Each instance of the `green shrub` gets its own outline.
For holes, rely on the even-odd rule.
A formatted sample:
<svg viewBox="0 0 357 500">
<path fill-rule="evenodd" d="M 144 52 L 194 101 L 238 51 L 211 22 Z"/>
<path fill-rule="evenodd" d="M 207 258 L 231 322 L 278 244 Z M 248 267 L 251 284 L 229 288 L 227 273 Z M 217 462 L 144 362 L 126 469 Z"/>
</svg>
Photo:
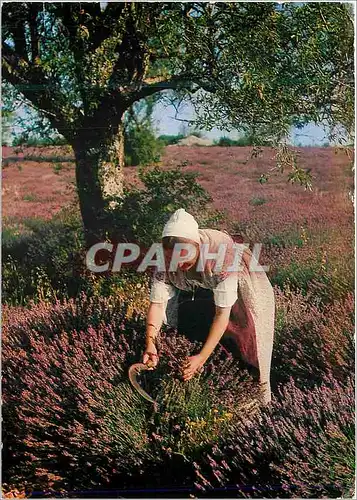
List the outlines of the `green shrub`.
<svg viewBox="0 0 357 500">
<path fill-rule="evenodd" d="M 10 225 L 12 226 L 3 225 L 2 230 L 2 248 L 9 248 L 13 246 L 23 237 L 24 237 L 23 233 L 20 230 L 19 225 Z"/>
<path fill-rule="evenodd" d="M 35 194 L 28 193 L 23 196 L 23 199 L 24 201 L 35 202 L 39 201 L 38 196 Z"/>
<path fill-rule="evenodd" d="M 160 135 L 158 139 L 164 144 L 164 146 L 177 144 L 179 141 L 185 137 L 183 134 L 178 134 L 176 135 Z"/>
<path fill-rule="evenodd" d="M 59 175 L 60 171 L 63 169 L 63 165 L 60 163 L 55 163 L 54 167 L 53 165 L 53 170 L 55 174 Z"/>
<path fill-rule="evenodd" d="M 125 155 L 125 161 L 126 165 L 146 165 L 158 162 L 162 153 L 164 144 L 156 137 L 151 124 L 145 123 L 133 124 L 126 129 L 124 147 Z"/>
<path fill-rule="evenodd" d="M 81 253 L 84 240 L 82 224 L 78 214 L 67 210 L 61 212 L 48 221 L 29 219 L 23 221 L 27 230 L 15 237 L 7 236 L 2 245 L 3 260 L 2 264 L 3 276 L 2 289 L 4 302 L 21 305 L 26 299 L 34 298 L 41 299 L 47 298 L 51 295 L 70 296 L 77 292 L 78 283 L 83 265 Z"/>
<path fill-rule="evenodd" d="M 313 262 L 305 264 L 302 264 L 298 262 L 291 262 L 287 267 L 280 267 L 272 274 L 271 279 L 272 284 L 277 286 L 282 289 L 288 284 L 293 290 L 302 290 L 306 294 L 309 289 L 310 283 L 320 277 L 320 270 L 318 264 Z"/>
<path fill-rule="evenodd" d="M 190 172 L 182 172 L 182 165 L 168 171 L 158 167 L 141 169 L 139 173 L 139 178 L 144 185 L 143 189 L 132 187 L 126 188 L 123 199 L 119 199 L 119 205 L 114 213 L 113 220 L 111 224 L 112 230 L 111 236 L 115 239 L 125 237 L 132 241 L 137 241 L 142 244 L 149 245 L 161 239 L 162 228 L 171 214 L 178 208 L 184 208 L 195 216 L 200 225 L 209 226 L 217 226 L 222 220 L 224 214 L 209 209 L 209 204 L 212 198 L 196 180 L 197 174 Z"/>
<path fill-rule="evenodd" d="M 220 139 L 215 141 L 215 145 L 225 147 L 236 146 L 236 140 L 234 140 L 228 137 L 222 136 L 224 137 L 220 137 Z"/>
<path fill-rule="evenodd" d="M 42 137 L 29 136 L 26 134 L 19 134 L 21 135 L 15 136 L 12 142 L 12 146 L 27 146 L 32 147 L 51 146 L 55 146 L 66 145 L 68 144 L 67 140 L 63 137 L 59 136 L 52 138 L 48 137 L 40 138 Z"/>
<path fill-rule="evenodd" d="M 293 246 L 300 248 L 304 245 L 304 238 L 302 234 L 297 231 L 289 231 L 284 233 L 274 234 L 269 236 L 264 239 L 263 244 L 268 247 L 287 248 Z"/>
<path fill-rule="evenodd" d="M 241 137 L 237 139 L 232 139 L 228 137 L 224 136 L 220 137 L 220 139 L 215 141 L 215 145 L 225 147 L 229 147 L 236 146 L 240 147 L 251 146 L 264 146 L 268 144 L 263 138 L 254 136 L 250 134 L 246 134 Z"/>
<path fill-rule="evenodd" d="M 253 197 L 250 201 L 249 203 L 253 206 L 258 206 L 262 205 L 266 203 L 266 199 L 264 198 L 257 197 Z"/>
<path fill-rule="evenodd" d="M 60 293 L 58 289 L 58 284 L 53 285 L 44 267 L 38 266 L 34 266 L 30 267 L 26 264 L 17 262 L 8 254 L 3 260 L 2 265 L 2 284 L 3 302 L 8 304 L 17 305 L 23 305 L 27 304 L 29 300 L 42 301 L 55 299 L 61 295 L 66 295 L 62 288 Z"/>
<path fill-rule="evenodd" d="M 317 251 L 314 256 L 308 258 L 305 262 L 291 261 L 285 266 L 281 265 L 277 266 L 270 271 L 270 278 L 273 285 L 277 285 L 281 290 L 287 286 L 293 290 L 301 290 L 304 295 L 308 294 L 314 302 L 318 304 L 325 303 L 344 298 L 348 292 L 354 291 L 354 273 L 352 260 L 346 263 L 347 268 L 342 268 L 333 262 L 323 262 L 323 258 Z"/>
</svg>

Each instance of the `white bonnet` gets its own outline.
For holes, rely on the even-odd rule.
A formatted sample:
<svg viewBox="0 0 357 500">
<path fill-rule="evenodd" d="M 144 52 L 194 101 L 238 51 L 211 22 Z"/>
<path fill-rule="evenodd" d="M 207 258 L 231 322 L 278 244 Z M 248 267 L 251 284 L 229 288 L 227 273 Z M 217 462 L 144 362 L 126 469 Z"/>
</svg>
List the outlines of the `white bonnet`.
<svg viewBox="0 0 357 500">
<path fill-rule="evenodd" d="M 187 212 L 183 208 L 176 210 L 165 225 L 163 230 L 162 237 L 171 236 L 184 238 L 200 243 L 200 237 L 199 235 L 198 224 L 192 215 Z"/>
</svg>

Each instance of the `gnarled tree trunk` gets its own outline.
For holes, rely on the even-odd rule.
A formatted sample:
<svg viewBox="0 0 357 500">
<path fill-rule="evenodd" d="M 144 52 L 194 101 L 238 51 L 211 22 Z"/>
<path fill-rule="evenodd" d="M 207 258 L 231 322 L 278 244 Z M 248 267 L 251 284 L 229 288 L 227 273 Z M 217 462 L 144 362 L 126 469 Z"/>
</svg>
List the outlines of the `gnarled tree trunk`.
<svg viewBox="0 0 357 500">
<path fill-rule="evenodd" d="M 114 129 L 102 131 L 95 128 L 79 133 L 73 145 L 76 164 L 76 178 L 80 209 L 84 226 L 87 247 L 105 239 L 109 228 L 110 213 L 117 204 L 116 199 L 121 197 L 123 192 L 124 143 L 123 124 L 121 123 Z"/>
</svg>

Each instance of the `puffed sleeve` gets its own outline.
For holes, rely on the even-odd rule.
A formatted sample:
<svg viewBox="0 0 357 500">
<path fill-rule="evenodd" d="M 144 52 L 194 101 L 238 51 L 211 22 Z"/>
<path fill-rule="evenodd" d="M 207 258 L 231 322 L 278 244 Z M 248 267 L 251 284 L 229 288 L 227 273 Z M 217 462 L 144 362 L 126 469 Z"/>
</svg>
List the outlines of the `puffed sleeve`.
<svg viewBox="0 0 357 500">
<path fill-rule="evenodd" d="M 214 299 L 215 305 L 219 307 L 231 307 L 236 301 L 238 297 L 237 288 L 238 290 L 238 273 L 231 272 L 226 278 L 219 282 L 217 286 L 213 289 Z"/>
<path fill-rule="evenodd" d="M 166 276 L 166 272 L 156 272 L 154 275 L 151 286 L 150 297 L 150 302 L 155 303 L 165 303 L 171 298 L 175 295 L 175 290 L 174 286 L 169 283 Z"/>
</svg>

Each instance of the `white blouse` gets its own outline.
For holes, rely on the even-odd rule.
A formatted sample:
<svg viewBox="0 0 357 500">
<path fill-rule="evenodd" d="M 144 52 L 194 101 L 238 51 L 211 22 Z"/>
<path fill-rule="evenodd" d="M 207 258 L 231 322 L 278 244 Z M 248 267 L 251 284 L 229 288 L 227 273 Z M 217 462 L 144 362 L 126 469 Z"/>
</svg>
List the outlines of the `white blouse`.
<svg viewBox="0 0 357 500">
<path fill-rule="evenodd" d="M 209 289 L 213 291 L 215 305 L 219 307 L 231 307 L 236 301 L 238 297 L 238 288 L 239 272 L 215 272 L 212 267 L 206 266 L 203 271 L 195 273 L 190 271 L 185 272 L 178 268 L 176 272 L 155 272 L 152 284 L 150 296 L 150 301 L 154 303 L 167 303 L 169 299 L 173 298 L 178 290 L 182 290 L 192 292 L 197 288 Z M 227 233 L 215 230 L 205 229 L 199 229 L 201 243 L 207 245 L 212 252 L 216 253 L 219 244 L 225 244 L 227 249 L 232 247 L 233 241 Z"/>
<path fill-rule="evenodd" d="M 213 292 L 215 305 L 219 307 L 231 307 L 236 301 L 238 297 L 237 293 L 238 285 L 238 277 L 237 273 L 232 273 L 226 278 L 218 283 L 214 283 L 213 286 L 207 286 L 207 280 L 205 283 L 194 280 L 185 279 L 184 287 L 181 280 L 180 286 L 174 286 L 167 278 L 166 273 L 157 273 L 154 276 L 151 288 L 150 297 L 150 301 L 154 303 L 166 303 L 169 299 L 173 298 L 180 289 L 187 291 L 193 291 L 195 287 L 199 287 L 211 289 Z"/>
</svg>

